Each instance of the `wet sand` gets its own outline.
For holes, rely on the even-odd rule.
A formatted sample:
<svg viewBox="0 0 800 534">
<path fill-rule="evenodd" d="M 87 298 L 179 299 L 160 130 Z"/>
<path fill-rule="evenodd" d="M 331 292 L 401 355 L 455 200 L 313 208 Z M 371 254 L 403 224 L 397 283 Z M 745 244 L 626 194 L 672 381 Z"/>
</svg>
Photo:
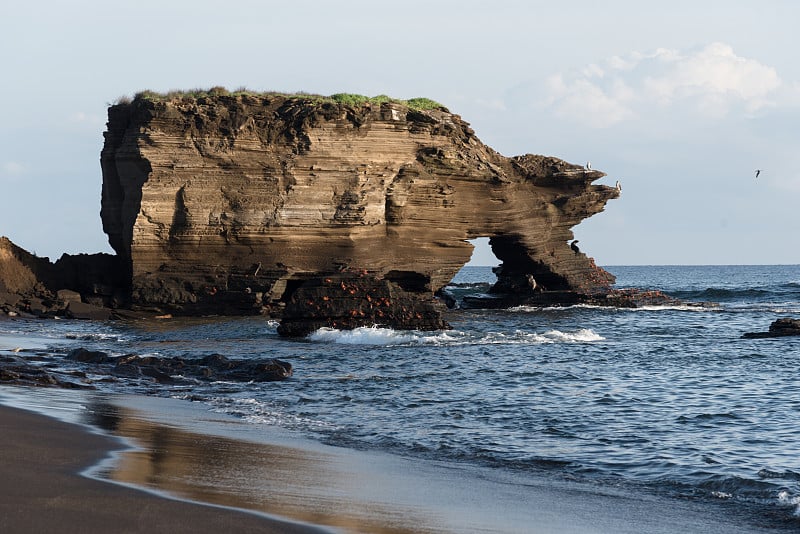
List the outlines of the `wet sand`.
<svg viewBox="0 0 800 534">
<path fill-rule="evenodd" d="M 0 448 L 2 455 L 0 466 L 0 532 L 123 533 L 157 532 L 188 533 L 250 532 L 255 533 L 304 533 L 323 532 L 315 528 L 300 526 L 254 514 L 168 499 L 141 491 L 80 476 L 79 472 L 107 456 L 109 451 L 122 447 L 120 441 L 88 432 L 82 428 L 24 410 L 0 406 Z"/>
<path fill-rule="evenodd" d="M 735 507 L 665 499 L 532 476 L 335 447 L 293 438 L 267 426 L 251 424 L 210 412 L 200 404 L 158 398 L 38 389 L 0 387 L 0 403 L 44 412 L 78 424 L 70 424 L 33 413 L 0 406 L 0 446 L 5 453 L 0 469 L 0 532 L 326 532 L 392 534 L 437 532 L 568 533 L 738 533 L 777 532 L 747 520 Z M 269 517 L 235 511 L 229 507 L 258 511 Z M 92 434 L 83 425 L 101 429 L 107 436 Z M 76 474 L 91 464 L 90 478 Z M 296 523 L 281 523 L 274 518 L 288 518 Z M 135 446 L 125 449 L 120 438 Z M 108 450 L 120 451 L 109 459 Z M 214 508 L 187 501 L 210 503 Z"/>
</svg>

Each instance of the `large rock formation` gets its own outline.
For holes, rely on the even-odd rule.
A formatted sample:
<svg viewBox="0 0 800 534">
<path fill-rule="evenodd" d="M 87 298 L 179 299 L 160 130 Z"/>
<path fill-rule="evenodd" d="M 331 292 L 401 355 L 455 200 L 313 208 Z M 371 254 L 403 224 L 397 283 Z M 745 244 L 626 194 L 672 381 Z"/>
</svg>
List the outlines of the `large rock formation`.
<svg viewBox="0 0 800 534">
<path fill-rule="evenodd" d="M 495 255 L 503 262 L 497 289 L 532 296 L 544 290 L 579 298 L 606 292 L 614 278 L 581 252 L 568 246 L 574 225 L 603 210 L 606 202 L 619 194 L 615 188 L 591 184 L 605 174 L 550 157 L 530 155 L 506 158 L 482 143 L 464 120 L 442 108 L 423 110 L 392 101 L 346 105 L 327 99 L 303 96 L 221 94 L 214 96 L 141 97 L 111 107 L 101 160 L 103 175 L 102 224 L 130 279 L 132 304 L 177 313 L 258 313 L 284 306 L 294 325 L 283 330 L 296 335 L 347 316 L 346 327 L 376 322 L 401 327 L 442 327 L 431 297 L 448 283 L 473 253 L 469 239 L 488 236 Z M 374 294 L 379 299 L 408 299 L 409 305 L 373 310 L 363 302 Z M 319 310 L 325 296 L 338 299 L 336 311 Z M 307 327 L 297 326 L 306 316 L 315 318 Z M 341 295 L 341 287 L 350 284 L 354 292 Z M 324 293 L 323 287 L 340 288 L 338 293 Z M 324 282 L 334 276 L 338 285 Z"/>
</svg>

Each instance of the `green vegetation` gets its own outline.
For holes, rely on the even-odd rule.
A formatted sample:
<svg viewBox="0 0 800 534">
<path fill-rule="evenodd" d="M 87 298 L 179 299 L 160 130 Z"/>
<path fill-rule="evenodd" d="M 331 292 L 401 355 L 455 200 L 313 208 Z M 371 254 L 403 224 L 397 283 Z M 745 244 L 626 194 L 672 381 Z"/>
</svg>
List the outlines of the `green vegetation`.
<svg viewBox="0 0 800 534">
<path fill-rule="evenodd" d="M 443 107 L 441 104 L 431 99 L 424 97 L 418 97 L 407 100 L 406 103 L 409 107 L 413 109 L 424 110 L 437 109 Z"/>
<path fill-rule="evenodd" d="M 209 89 L 196 89 L 179 91 L 175 90 L 163 93 L 146 90 L 136 93 L 133 100 L 143 100 L 155 102 L 225 96 L 245 96 L 258 97 L 279 96 L 287 98 L 301 99 L 316 103 L 334 103 L 354 107 L 358 107 L 368 103 L 373 104 L 379 104 L 385 102 L 391 102 L 405 105 L 412 109 L 419 110 L 425 110 L 444 109 L 443 105 L 433 100 L 423 97 L 406 100 L 393 98 L 386 95 L 380 95 L 372 97 L 357 94 L 339 93 L 328 96 L 300 92 L 296 93 L 262 92 L 251 91 L 245 88 L 239 88 L 234 91 L 229 91 L 225 88 L 217 86 Z M 130 103 L 131 99 L 127 95 L 117 99 L 116 104 Z"/>
</svg>

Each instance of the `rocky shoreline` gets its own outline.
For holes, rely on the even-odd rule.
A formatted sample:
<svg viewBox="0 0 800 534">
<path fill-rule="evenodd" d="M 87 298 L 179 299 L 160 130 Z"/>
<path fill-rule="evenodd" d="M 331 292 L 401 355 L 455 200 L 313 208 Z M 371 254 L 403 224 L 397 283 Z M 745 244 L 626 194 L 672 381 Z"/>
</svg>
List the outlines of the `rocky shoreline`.
<svg viewBox="0 0 800 534">
<path fill-rule="evenodd" d="M 284 380 L 292 376 L 293 370 L 290 363 L 276 359 L 266 358 L 256 358 L 244 360 L 232 360 L 220 354 L 213 354 L 199 358 L 183 357 L 173 357 L 169 358 L 131 354 L 115 357 L 104 351 L 88 350 L 79 346 L 65 354 L 43 354 L 36 350 L 16 349 L 9 354 L 0 354 L 0 383 L 5 384 L 39 386 L 50 386 L 68 389 L 94 389 L 96 381 L 123 379 L 172 384 L 178 382 L 208 382 L 221 380 L 235 382 L 267 382 Z M 68 370 L 71 363 L 74 368 Z"/>
</svg>

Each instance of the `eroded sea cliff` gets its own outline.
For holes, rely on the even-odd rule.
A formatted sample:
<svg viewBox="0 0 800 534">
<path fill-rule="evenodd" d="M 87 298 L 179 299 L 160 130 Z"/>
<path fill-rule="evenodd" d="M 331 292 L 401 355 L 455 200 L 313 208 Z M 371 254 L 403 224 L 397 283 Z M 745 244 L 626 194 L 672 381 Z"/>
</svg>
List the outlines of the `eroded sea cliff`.
<svg viewBox="0 0 800 534">
<path fill-rule="evenodd" d="M 269 313 L 283 316 L 282 334 L 301 335 L 321 326 L 348 328 L 379 323 L 398 328 L 444 328 L 440 304 L 434 299 L 472 255 L 470 239 L 487 236 L 495 256 L 502 262 L 494 292 L 516 300 L 575 301 L 606 296 L 614 278 L 573 245 L 573 226 L 604 209 L 606 202 L 620 195 L 616 188 L 592 184 L 606 174 L 552 157 L 531 154 L 507 158 L 481 142 L 465 120 L 432 102 L 423 106 L 387 99 L 367 99 L 353 104 L 316 96 L 217 92 L 198 95 L 145 93 L 110 107 L 101 162 L 103 177 L 101 219 L 116 257 L 126 307 L 188 315 Z"/>
</svg>

